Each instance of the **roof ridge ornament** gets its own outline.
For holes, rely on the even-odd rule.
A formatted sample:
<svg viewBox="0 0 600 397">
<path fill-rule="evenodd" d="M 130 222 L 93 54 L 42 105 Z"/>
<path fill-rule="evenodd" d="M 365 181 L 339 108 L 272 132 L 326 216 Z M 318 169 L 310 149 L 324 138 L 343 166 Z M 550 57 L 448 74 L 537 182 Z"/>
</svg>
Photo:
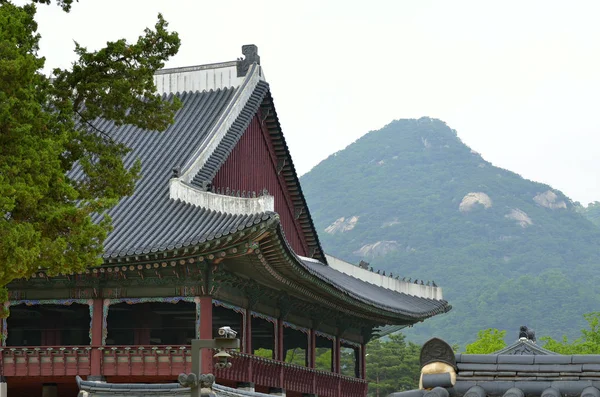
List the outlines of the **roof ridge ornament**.
<svg viewBox="0 0 600 397">
<path fill-rule="evenodd" d="M 521 326 L 520 328 L 519 335 L 519 339 L 522 340 L 527 340 L 534 343 L 536 342 L 535 332 L 533 329 L 529 328 L 526 326 Z"/>
<path fill-rule="evenodd" d="M 237 58 L 237 77 L 241 77 L 245 76 L 248 71 L 250 67 L 253 63 L 260 65 L 260 57 L 258 54 L 258 47 L 253 44 L 247 45 L 242 45 L 242 53 L 244 56 L 244 58 Z"/>
<path fill-rule="evenodd" d="M 430 363 L 441 362 L 449 365 L 456 369 L 456 360 L 454 352 L 449 344 L 442 340 L 434 337 L 426 342 L 421 349 L 420 358 L 420 365 L 423 367 Z"/>
</svg>

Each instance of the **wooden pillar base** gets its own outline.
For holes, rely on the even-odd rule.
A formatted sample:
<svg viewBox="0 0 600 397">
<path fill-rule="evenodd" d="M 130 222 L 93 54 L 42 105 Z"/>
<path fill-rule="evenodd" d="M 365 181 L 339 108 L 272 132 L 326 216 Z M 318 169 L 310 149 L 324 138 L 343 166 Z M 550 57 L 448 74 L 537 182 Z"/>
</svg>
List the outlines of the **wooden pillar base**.
<svg viewBox="0 0 600 397">
<path fill-rule="evenodd" d="M 42 388 L 42 397 L 58 397 L 58 386 L 55 384 L 44 384 Z"/>
<path fill-rule="evenodd" d="M 271 395 L 278 396 L 286 397 L 286 393 L 285 389 L 281 388 L 275 388 L 271 387 L 269 390 L 269 394 Z"/>
<path fill-rule="evenodd" d="M 86 380 L 89 381 L 95 382 L 106 383 L 106 379 L 104 376 L 92 375 L 88 375 Z"/>
<path fill-rule="evenodd" d="M 240 390 L 254 393 L 255 391 L 255 384 L 251 382 L 238 382 L 237 385 L 237 389 Z"/>
</svg>

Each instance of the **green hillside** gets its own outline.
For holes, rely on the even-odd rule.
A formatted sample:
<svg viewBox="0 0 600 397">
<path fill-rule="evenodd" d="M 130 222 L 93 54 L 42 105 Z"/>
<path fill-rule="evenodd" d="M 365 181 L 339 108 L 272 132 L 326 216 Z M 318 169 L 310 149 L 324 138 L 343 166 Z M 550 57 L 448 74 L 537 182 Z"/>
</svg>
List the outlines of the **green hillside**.
<svg viewBox="0 0 600 397">
<path fill-rule="evenodd" d="M 515 338 L 519 325 L 527 325 L 535 329 L 538 335 L 576 336 L 585 325 L 581 314 L 600 308 L 600 295 L 597 291 L 600 259 L 600 228 L 581 215 L 568 197 L 547 185 L 526 180 L 514 173 L 494 166 L 460 141 L 455 131 L 439 120 L 422 118 L 418 120 L 397 120 L 378 131 L 370 132 L 343 150 L 332 155 L 301 178 L 301 183 L 324 248 L 328 253 L 355 263 L 364 258 L 374 267 L 400 276 L 434 281 L 443 288 L 445 297 L 454 306 L 451 312 L 414 327 L 407 335 L 418 342 L 435 335 L 462 345 L 474 339 L 478 330 L 491 327 L 508 330 L 509 339 Z"/>
<path fill-rule="evenodd" d="M 600 227 L 600 202 L 596 201 L 592 203 L 589 203 L 587 207 L 584 207 L 580 205 L 577 206 L 577 210 L 588 219 L 593 223 Z"/>
</svg>

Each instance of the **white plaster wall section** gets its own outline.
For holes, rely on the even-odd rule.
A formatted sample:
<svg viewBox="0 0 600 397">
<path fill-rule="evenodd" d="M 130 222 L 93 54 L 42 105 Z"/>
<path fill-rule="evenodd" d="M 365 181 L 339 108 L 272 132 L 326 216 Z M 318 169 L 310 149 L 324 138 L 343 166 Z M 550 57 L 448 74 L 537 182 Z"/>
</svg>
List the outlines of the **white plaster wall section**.
<svg viewBox="0 0 600 397">
<path fill-rule="evenodd" d="M 181 179 L 189 184 L 194 177 L 205 164 L 240 114 L 254 91 L 257 85 L 262 79 L 260 75 L 260 65 L 253 64 L 251 68 L 247 74 L 246 79 L 237 93 L 215 124 L 212 131 L 209 132 L 205 141 L 201 143 L 195 152 L 188 161 L 182 168 L 182 172 Z"/>
<path fill-rule="evenodd" d="M 230 62 L 189 67 L 168 69 L 164 69 L 157 72 L 154 77 L 154 81 L 158 91 L 160 94 L 169 93 L 173 93 L 189 91 L 193 92 L 198 91 L 207 91 L 240 86 L 246 77 L 237 77 L 237 62 Z"/>
<path fill-rule="evenodd" d="M 248 215 L 266 212 L 274 212 L 274 197 L 269 195 L 253 198 L 245 198 L 221 195 L 201 190 L 187 184 L 178 178 L 172 178 L 169 185 L 170 191 L 170 199 L 179 200 L 192 205 L 215 211 L 229 213 L 237 215 Z"/>
<path fill-rule="evenodd" d="M 331 268 L 366 282 L 401 293 L 405 293 L 414 296 L 431 299 L 442 300 L 443 298 L 442 288 L 411 283 L 393 278 L 388 276 L 384 276 L 359 267 L 327 254 L 326 255 L 327 262 Z M 309 258 L 303 258 L 303 260 L 316 260 Z"/>
</svg>

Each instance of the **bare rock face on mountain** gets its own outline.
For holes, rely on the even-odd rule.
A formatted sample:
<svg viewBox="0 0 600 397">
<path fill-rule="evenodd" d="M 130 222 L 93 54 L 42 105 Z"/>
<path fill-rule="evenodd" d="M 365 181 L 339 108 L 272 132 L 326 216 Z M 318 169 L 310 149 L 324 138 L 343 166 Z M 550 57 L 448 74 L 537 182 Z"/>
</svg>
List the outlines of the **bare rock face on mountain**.
<svg viewBox="0 0 600 397">
<path fill-rule="evenodd" d="M 401 222 L 397 219 L 399 218 L 393 218 L 393 219 L 385 221 L 382 225 L 381 227 L 384 228 L 390 227 L 401 224 Z"/>
<path fill-rule="evenodd" d="M 581 314 L 596 311 L 600 305 L 597 283 L 598 266 L 600 262 L 600 228 L 582 216 L 568 197 L 547 185 L 527 180 L 512 172 L 495 166 L 463 143 L 454 131 L 441 121 L 429 118 L 415 120 L 399 120 L 365 135 L 349 146 L 326 159 L 300 179 L 317 230 L 328 230 L 319 236 L 324 249 L 334 256 L 356 263 L 366 259 L 376 269 L 413 278 L 435 280 L 454 309 L 449 313 L 416 326 L 411 337 L 418 342 L 436 335 L 462 346 L 473 341 L 479 330 L 488 328 L 517 329 L 522 323 L 535 324 L 541 335 L 577 338 L 585 324 Z"/>
<path fill-rule="evenodd" d="M 344 217 L 339 218 L 325 229 L 325 232 L 330 234 L 343 233 L 352 230 L 356 225 L 358 221 L 359 217 L 357 216 L 353 216 L 347 219 Z"/>
<path fill-rule="evenodd" d="M 552 209 L 566 209 L 567 207 L 566 202 L 558 198 L 557 194 L 550 190 L 545 191 L 547 192 L 541 193 L 536 195 L 533 199 L 536 203 L 544 207 Z"/>
<path fill-rule="evenodd" d="M 482 192 L 471 192 L 464 196 L 459 206 L 459 211 L 465 213 L 463 212 L 468 212 L 472 210 L 474 206 L 478 205 L 482 205 L 486 209 L 492 207 L 492 201 L 488 195 Z"/>
<path fill-rule="evenodd" d="M 517 208 L 515 208 L 510 211 L 505 217 L 513 220 L 523 228 L 525 228 L 531 225 L 533 225 L 533 222 L 529 216 L 523 211 Z"/>
<path fill-rule="evenodd" d="M 363 257 L 370 257 L 370 258 L 383 256 L 393 251 L 398 250 L 399 246 L 398 241 L 380 241 L 362 246 L 359 250 L 354 253 Z"/>
</svg>

